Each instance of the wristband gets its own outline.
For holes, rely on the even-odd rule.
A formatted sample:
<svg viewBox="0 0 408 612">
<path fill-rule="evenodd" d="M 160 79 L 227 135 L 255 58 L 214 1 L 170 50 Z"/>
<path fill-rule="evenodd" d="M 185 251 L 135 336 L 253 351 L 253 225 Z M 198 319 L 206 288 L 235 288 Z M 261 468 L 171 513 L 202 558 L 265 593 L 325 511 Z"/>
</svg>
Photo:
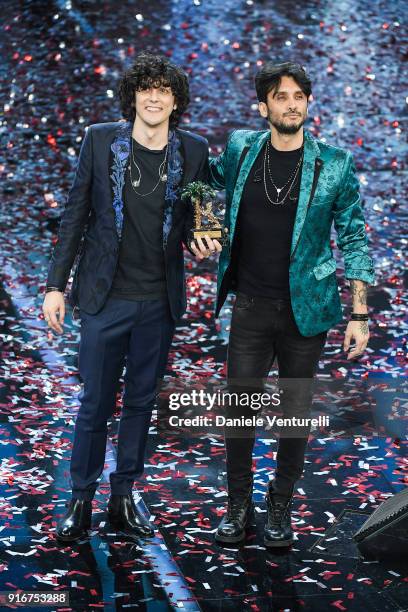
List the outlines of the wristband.
<svg viewBox="0 0 408 612">
<path fill-rule="evenodd" d="M 51 287 L 47 286 L 45 290 L 45 294 L 46 293 L 54 291 L 57 291 L 63 293 L 63 292 L 60 288 L 56 287 Z"/>
<path fill-rule="evenodd" d="M 369 318 L 368 314 L 356 313 L 352 313 L 350 319 L 350 320 L 355 321 L 368 321 L 369 319 Z"/>
</svg>

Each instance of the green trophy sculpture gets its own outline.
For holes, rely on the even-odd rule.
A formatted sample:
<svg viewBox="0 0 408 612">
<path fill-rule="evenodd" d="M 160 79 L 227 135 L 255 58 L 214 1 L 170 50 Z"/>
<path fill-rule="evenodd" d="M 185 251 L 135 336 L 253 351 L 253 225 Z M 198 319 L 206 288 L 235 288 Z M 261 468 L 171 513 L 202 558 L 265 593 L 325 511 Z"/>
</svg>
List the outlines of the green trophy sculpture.
<svg viewBox="0 0 408 612">
<path fill-rule="evenodd" d="M 189 183 L 183 190 L 181 196 L 183 200 L 189 198 L 194 208 L 194 227 L 191 231 L 191 239 L 203 238 L 206 235 L 213 239 L 216 239 L 222 246 L 228 243 L 228 230 L 222 226 L 213 211 L 213 202 L 215 198 L 215 191 L 205 183 L 199 181 Z"/>
</svg>

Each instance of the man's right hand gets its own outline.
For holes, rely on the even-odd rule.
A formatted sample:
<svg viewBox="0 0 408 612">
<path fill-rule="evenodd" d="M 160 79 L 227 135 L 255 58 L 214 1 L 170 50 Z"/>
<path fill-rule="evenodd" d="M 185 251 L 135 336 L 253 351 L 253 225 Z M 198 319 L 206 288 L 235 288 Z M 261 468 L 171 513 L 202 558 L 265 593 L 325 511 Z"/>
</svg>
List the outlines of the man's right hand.
<svg viewBox="0 0 408 612">
<path fill-rule="evenodd" d="M 64 333 L 62 327 L 64 323 L 65 311 L 64 294 L 59 291 L 51 291 L 46 293 L 43 305 L 43 310 L 44 318 L 50 328 L 60 334 Z"/>
<path fill-rule="evenodd" d="M 196 255 L 196 261 L 200 261 L 210 256 L 216 252 L 220 253 L 222 251 L 222 247 L 220 243 L 215 239 L 212 240 L 209 236 L 205 235 L 203 240 L 200 236 L 196 239 L 191 241 L 190 246 L 191 251 Z M 207 242 L 204 245 L 204 239 Z"/>
</svg>

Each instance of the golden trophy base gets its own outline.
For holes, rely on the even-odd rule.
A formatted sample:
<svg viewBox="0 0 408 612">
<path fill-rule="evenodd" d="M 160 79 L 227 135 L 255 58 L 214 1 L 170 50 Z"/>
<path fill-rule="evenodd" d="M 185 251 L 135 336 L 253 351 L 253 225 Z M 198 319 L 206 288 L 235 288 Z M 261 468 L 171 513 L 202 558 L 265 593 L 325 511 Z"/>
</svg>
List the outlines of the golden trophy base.
<svg viewBox="0 0 408 612">
<path fill-rule="evenodd" d="M 217 240 L 221 245 L 225 245 L 228 241 L 228 236 L 226 228 L 219 228 L 207 229 L 201 228 L 199 229 L 192 229 L 190 232 L 191 239 L 197 240 L 197 238 L 205 239 L 203 237 L 208 236 L 209 238 Z"/>
</svg>

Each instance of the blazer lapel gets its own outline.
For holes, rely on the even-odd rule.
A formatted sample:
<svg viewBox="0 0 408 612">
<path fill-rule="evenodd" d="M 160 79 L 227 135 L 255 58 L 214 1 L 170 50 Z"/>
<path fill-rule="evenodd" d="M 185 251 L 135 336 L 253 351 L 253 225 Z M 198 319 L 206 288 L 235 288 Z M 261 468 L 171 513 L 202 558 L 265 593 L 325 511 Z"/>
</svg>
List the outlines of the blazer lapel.
<svg viewBox="0 0 408 612">
<path fill-rule="evenodd" d="M 118 237 L 120 239 L 122 234 L 123 220 L 123 201 L 124 195 L 125 173 L 128 161 L 130 151 L 131 141 L 132 126 L 130 122 L 118 122 L 117 131 L 111 146 L 111 172 L 110 174 L 113 198 L 112 203 L 114 209 L 115 219 L 115 224 Z"/>
<path fill-rule="evenodd" d="M 179 198 L 180 185 L 183 175 L 183 159 L 181 151 L 181 140 L 179 135 L 176 130 L 169 131 L 168 148 L 167 182 L 166 187 L 163 221 L 163 249 L 167 248 L 166 247 L 169 233 L 171 229 L 174 205 Z"/>
<path fill-rule="evenodd" d="M 122 234 L 123 222 L 124 196 L 125 172 L 128 162 L 131 146 L 132 123 L 128 122 L 118 122 L 117 130 L 111 145 L 111 162 L 110 166 L 111 170 L 110 176 L 112 189 L 112 201 L 115 217 L 115 224 L 118 237 L 120 240 Z M 179 190 L 180 184 L 183 174 L 183 159 L 181 151 L 181 144 L 180 137 L 175 130 L 169 132 L 167 179 L 163 220 L 163 248 L 166 247 L 168 237 L 171 228 L 173 208 L 175 203 L 179 197 Z"/>
<path fill-rule="evenodd" d="M 244 187 L 246 181 L 253 164 L 266 141 L 269 136 L 270 138 L 270 131 L 268 130 L 260 133 L 250 147 L 241 167 L 236 181 L 232 199 L 230 218 L 230 238 L 231 244 L 234 235 L 237 217 L 242 194 Z"/>
<path fill-rule="evenodd" d="M 309 205 L 314 193 L 322 164 L 322 160 L 318 157 L 320 153 L 319 147 L 312 137 L 308 132 L 304 132 L 304 157 L 302 167 L 301 182 L 297 209 L 292 236 L 291 249 L 291 256 L 293 256 L 305 220 Z"/>
</svg>

